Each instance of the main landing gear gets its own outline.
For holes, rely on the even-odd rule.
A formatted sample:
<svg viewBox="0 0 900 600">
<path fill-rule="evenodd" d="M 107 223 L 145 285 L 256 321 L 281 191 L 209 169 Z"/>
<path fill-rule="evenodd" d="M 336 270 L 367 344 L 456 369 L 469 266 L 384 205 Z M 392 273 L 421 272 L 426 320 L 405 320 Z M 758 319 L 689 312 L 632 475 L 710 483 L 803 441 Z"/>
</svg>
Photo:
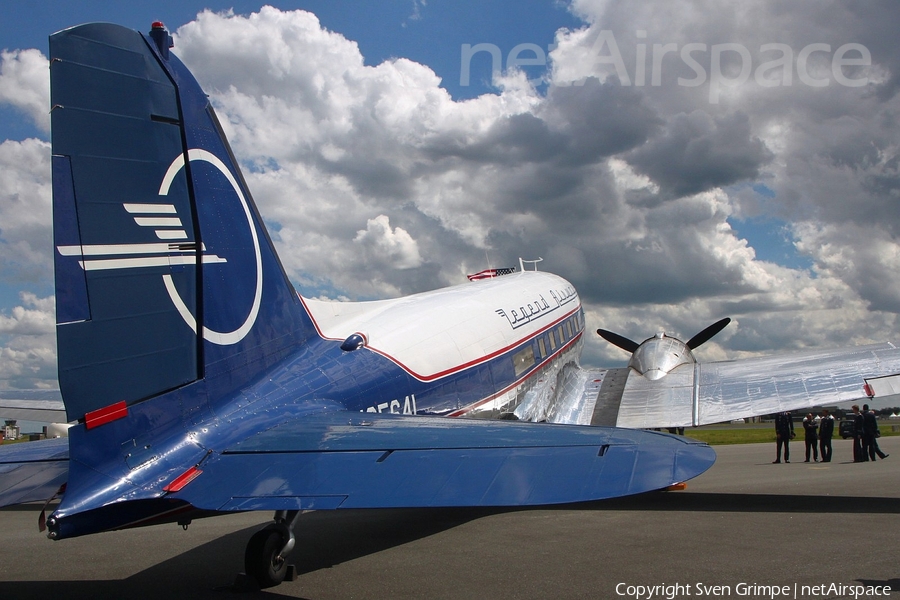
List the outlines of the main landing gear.
<svg viewBox="0 0 900 600">
<path fill-rule="evenodd" d="M 245 566 L 246 574 L 239 575 L 234 587 L 243 588 L 251 587 L 255 584 L 261 589 L 277 586 L 284 581 L 293 581 L 297 578 L 295 566 L 287 563 L 286 558 L 295 545 L 294 526 L 300 514 L 300 510 L 280 510 L 275 513 L 274 522 L 257 532 L 250 538 L 245 551 Z"/>
</svg>

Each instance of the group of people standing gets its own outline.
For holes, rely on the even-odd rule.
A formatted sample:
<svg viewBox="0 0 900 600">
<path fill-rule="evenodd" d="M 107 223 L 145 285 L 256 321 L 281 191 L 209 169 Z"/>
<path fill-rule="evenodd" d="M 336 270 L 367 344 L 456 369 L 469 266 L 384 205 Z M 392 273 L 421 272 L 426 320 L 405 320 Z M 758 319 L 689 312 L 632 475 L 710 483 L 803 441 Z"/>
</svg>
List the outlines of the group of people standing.
<svg viewBox="0 0 900 600">
<path fill-rule="evenodd" d="M 831 462 L 835 418 L 824 408 L 817 423 L 812 413 L 808 413 L 802 422 L 804 429 L 804 438 L 806 450 L 804 462 L 810 462 L 811 454 L 814 462 L 819 462 L 819 453 L 823 462 Z M 881 451 L 877 443 L 879 432 L 875 414 L 866 403 L 861 413 L 858 405 L 853 405 L 854 420 L 854 451 L 853 456 L 854 462 L 875 461 L 876 455 L 883 459 L 889 456 Z M 789 441 L 795 437 L 793 422 L 790 412 L 776 413 L 775 420 L 776 442 L 777 455 L 773 464 L 782 463 L 782 450 L 785 464 L 790 462 Z"/>
</svg>

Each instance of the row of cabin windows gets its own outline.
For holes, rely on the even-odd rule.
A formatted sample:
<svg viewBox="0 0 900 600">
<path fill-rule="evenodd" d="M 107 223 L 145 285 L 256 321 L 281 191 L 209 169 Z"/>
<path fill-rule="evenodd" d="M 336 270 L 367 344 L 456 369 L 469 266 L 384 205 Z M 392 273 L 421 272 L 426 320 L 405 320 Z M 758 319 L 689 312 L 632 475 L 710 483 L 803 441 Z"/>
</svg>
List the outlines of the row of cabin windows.
<svg viewBox="0 0 900 600">
<path fill-rule="evenodd" d="M 574 315 L 537 338 L 536 342 L 513 355 L 513 363 L 516 376 L 519 376 L 535 364 L 537 358 L 542 360 L 575 337 L 576 333 L 583 329 L 583 313 L 579 310 Z"/>
</svg>

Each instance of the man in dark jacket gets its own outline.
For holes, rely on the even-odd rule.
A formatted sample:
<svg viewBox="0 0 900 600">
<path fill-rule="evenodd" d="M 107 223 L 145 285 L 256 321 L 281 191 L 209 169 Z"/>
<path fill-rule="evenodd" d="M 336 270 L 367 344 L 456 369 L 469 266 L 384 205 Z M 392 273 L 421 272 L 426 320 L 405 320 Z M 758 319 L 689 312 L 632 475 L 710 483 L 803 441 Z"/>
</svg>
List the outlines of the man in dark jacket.
<svg viewBox="0 0 900 600">
<path fill-rule="evenodd" d="M 776 413 L 775 420 L 775 424 L 777 451 L 776 459 L 773 464 L 781 463 L 782 445 L 784 449 L 784 462 L 789 464 L 789 442 L 794 436 L 793 423 L 790 412 Z"/>
<path fill-rule="evenodd" d="M 852 418 L 854 422 L 854 429 L 853 438 L 854 442 L 853 451 L 853 458 L 854 462 L 860 462 L 867 461 L 868 457 L 864 455 L 862 442 L 863 436 L 863 416 L 860 412 L 858 405 L 853 405 L 852 408 L 853 414 Z"/>
<path fill-rule="evenodd" d="M 886 458 L 888 455 L 882 452 L 877 444 L 876 437 L 878 430 L 877 420 L 874 411 L 869 411 L 869 406 L 865 404 L 862 411 L 863 421 L 863 444 L 864 460 L 870 460 L 874 462 L 876 454 L 882 459 Z"/>
<path fill-rule="evenodd" d="M 832 454 L 832 446 L 831 442 L 834 430 L 834 417 L 830 415 L 829 410 L 823 409 L 819 425 L 819 445 L 823 462 L 831 462 Z"/>
<path fill-rule="evenodd" d="M 804 437 L 806 453 L 805 462 L 810 462 L 810 453 L 812 452 L 815 462 L 818 462 L 818 444 L 817 425 L 811 412 L 804 418 L 802 423 L 804 428 Z"/>
</svg>

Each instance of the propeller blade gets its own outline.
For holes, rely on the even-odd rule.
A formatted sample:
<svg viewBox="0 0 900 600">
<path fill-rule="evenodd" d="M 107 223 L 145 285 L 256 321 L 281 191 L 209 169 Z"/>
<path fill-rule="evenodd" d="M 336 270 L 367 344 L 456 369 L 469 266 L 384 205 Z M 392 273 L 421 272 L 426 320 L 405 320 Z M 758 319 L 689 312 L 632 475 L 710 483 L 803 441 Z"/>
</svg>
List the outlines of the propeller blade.
<svg viewBox="0 0 900 600">
<path fill-rule="evenodd" d="M 639 344 L 618 334 L 602 329 L 598 329 L 597 332 L 602 338 L 614 345 L 632 354 L 639 346 Z"/>
<path fill-rule="evenodd" d="M 731 319 L 726 317 L 709 326 L 691 338 L 686 344 L 689 349 L 693 350 L 706 342 L 721 331 L 725 327 L 730 323 Z"/>
</svg>

